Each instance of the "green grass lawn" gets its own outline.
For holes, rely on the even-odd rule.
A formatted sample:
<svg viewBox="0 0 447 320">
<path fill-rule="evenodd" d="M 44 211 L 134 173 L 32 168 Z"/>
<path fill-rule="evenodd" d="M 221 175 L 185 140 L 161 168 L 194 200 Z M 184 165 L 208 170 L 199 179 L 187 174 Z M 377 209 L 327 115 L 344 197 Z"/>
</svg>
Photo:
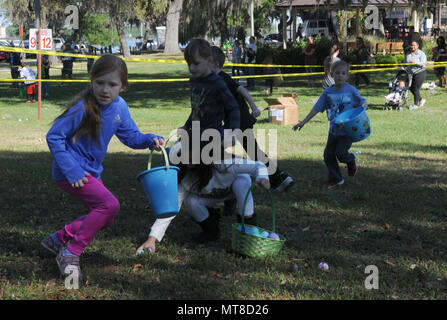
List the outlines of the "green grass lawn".
<svg viewBox="0 0 447 320">
<path fill-rule="evenodd" d="M 223 216 L 221 222 L 222 238 L 213 244 L 197 246 L 191 241 L 200 229 L 190 224 L 188 215 L 182 210 L 153 255 L 134 257 L 135 250 L 146 238 L 154 219 L 147 198 L 135 176 L 147 167 L 148 151 L 131 150 L 113 138 L 104 164 L 103 181 L 121 202 L 121 210 L 111 228 L 101 231 L 81 257 L 81 266 L 85 281 L 79 290 L 67 290 L 59 274 L 54 257 L 41 247 L 40 240 L 86 212 L 81 204 L 57 188 L 51 177 L 52 158 L 45 140 L 46 133 L 63 106 L 86 85 L 76 84 L 61 88 L 52 83 L 50 97 L 42 101 L 42 120 L 37 122 L 37 104 L 27 104 L 9 84 L 0 82 L 0 152 L 2 181 L 0 188 L 0 299 L 308 299 L 447 299 L 447 292 L 447 90 L 438 88 L 434 91 L 421 91 L 427 102 L 423 109 L 385 112 L 382 108 L 388 83 L 396 74 L 392 71 L 369 74 L 374 84 L 370 89 L 360 85 L 359 91 L 368 101 L 372 136 L 351 146 L 359 160 L 359 172 L 355 178 L 345 177 L 345 185 L 334 190 L 322 188 L 328 174 L 322 158 L 328 130 L 327 116 L 321 113 L 299 132 L 292 132 L 291 127 L 269 124 L 267 111 L 262 112 L 255 129 L 277 129 L 279 166 L 295 178 L 296 184 L 287 194 L 274 194 L 277 231 L 288 239 L 277 257 L 261 260 L 241 257 L 231 252 L 231 225 L 236 217 Z M 134 83 L 122 95 L 129 105 L 131 114 L 141 130 L 167 136 L 170 131 L 182 125 L 190 113 L 188 82 Z M 189 77 L 186 65 L 129 62 L 130 79 L 145 79 Z M 285 78 L 284 84 L 274 90 L 274 96 L 296 92 L 301 120 L 307 114 L 322 92 L 321 87 L 307 88 L 304 78 Z M 253 193 L 260 226 L 269 229 L 271 225 L 271 214 L 268 199 L 259 188 Z M 379 289 L 365 290 L 365 267 L 375 264 L 379 271 Z M 265 109 L 263 80 L 257 79 L 257 88 L 251 91 L 259 107 Z M 75 78 L 86 78 L 86 64 L 78 61 L 75 65 Z M 330 269 L 326 272 L 317 268 L 321 261 L 328 263 Z M 60 70 L 52 70 L 52 78 L 60 78 Z M 9 73 L 2 68 L 1 78 L 9 78 Z M 434 80 L 433 72 L 428 71 L 428 80 Z M 162 161 L 158 155 L 154 165 Z"/>
</svg>

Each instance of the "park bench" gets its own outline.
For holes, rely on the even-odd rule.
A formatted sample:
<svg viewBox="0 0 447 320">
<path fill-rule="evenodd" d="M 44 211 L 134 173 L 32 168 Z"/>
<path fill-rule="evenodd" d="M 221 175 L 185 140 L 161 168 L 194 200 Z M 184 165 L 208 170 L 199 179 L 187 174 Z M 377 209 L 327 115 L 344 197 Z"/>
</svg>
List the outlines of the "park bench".
<svg viewBox="0 0 447 320">
<path fill-rule="evenodd" d="M 404 53 L 403 42 L 392 42 L 391 53 L 392 54 L 402 54 Z"/>
<path fill-rule="evenodd" d="M 375 55 L 380 54 L 384 54 L 382 55 L 389 54 L 400 54 L 404 53 L 403 42 L 377 42 L 379 43 L 375 43 L 375 49 L 374 53 Z"/>
</svg>

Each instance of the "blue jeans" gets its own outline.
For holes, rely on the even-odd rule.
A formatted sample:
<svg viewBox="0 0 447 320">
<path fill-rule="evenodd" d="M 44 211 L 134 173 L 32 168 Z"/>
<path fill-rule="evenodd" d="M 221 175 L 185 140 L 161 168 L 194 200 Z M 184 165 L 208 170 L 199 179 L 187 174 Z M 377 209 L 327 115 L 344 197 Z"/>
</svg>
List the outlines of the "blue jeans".
<svg viewBox="0 0 447 320">
<path fill-rule="evenodd" d="M 255 82 L 254 78 L 247 78 L 247 86 L 249 87 L 253 87 L 255 86 Z M 254 67 L 248 67 L 248 75 L 255 75 Z"/>
<path fill-rule="evenodd" d="M 342 180 L 342 175 L 339 166 L 338 162 L 344 163 L 348 163 L 354 160 L 355 158 L 354 154 L 348 152 L 352 144 L 352 139 L 347 136 L 336 136 L 329 134 L 326 147 L 324 151 L 324 160 L 329 172 L 329 182 L 338 182 Z"/>
</svg>

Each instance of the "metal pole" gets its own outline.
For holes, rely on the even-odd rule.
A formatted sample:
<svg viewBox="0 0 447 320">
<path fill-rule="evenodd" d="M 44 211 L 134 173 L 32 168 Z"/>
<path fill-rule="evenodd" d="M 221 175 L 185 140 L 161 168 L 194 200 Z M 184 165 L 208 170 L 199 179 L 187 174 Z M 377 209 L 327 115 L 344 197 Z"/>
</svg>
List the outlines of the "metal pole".
<svg viewBox="0 0 447 320">
<path fill-rule="evenodd" d="M 37 40 L 37 49 L 41 51 L 41 7 L 40 0 L 34 0 L 34 5 L 36 17 L 36 28 L 38 29 Z M 38 105 L 38 119 L 40 122 L 41 118 L 41 93 L 42 85 L 41 81 L 40 81 L 42 77 L 41 70 L 41 54 L 37 54 L 38 60 L 37 66 L 38 65 L 37 69 L 38 73 Z"/>
</svg>

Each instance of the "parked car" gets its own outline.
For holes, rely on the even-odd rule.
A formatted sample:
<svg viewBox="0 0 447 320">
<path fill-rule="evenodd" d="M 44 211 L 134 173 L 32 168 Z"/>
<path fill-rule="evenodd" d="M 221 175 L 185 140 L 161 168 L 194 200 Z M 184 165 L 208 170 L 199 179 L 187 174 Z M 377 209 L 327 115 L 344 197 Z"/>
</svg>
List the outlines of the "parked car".
<svg viewBox="0 0 447 320">
<path fill-rule="evenodd" d="M 10 45 L 10 42 L 6 40 L 0 40 L 0 46 L 7 47 L 11 46 Z M 7 52 L 1 51 L 0 52 L 0 60 L 2 61 L 7 59 Z"/>
<path fill-rule="evenodd" d="M 53 38 L 53 42 L 54 48 L 57 52 L 58 51 L 62 50 L 62 46 L 64 45 L 65 41 L 61 38 Z"/>
<path fill-rule="evenodd" d="M 279 34 L 270 34 L 265 37 L 264 40 L 267 43 L 273 43 L 282 42 L 282 39 L 281 34 L 277 33 Z"/>
<path fill-rule="evenodd" d="M 320 35 L 324 34 L 324 36 L 329 36 L 329 26 L 327 20 L 323 19 L 312 19 L 308 20 L 305 20 L 302 27 L 302 34 L 305 39 L 309 36 L 316 35 Z"/>
</svg>

